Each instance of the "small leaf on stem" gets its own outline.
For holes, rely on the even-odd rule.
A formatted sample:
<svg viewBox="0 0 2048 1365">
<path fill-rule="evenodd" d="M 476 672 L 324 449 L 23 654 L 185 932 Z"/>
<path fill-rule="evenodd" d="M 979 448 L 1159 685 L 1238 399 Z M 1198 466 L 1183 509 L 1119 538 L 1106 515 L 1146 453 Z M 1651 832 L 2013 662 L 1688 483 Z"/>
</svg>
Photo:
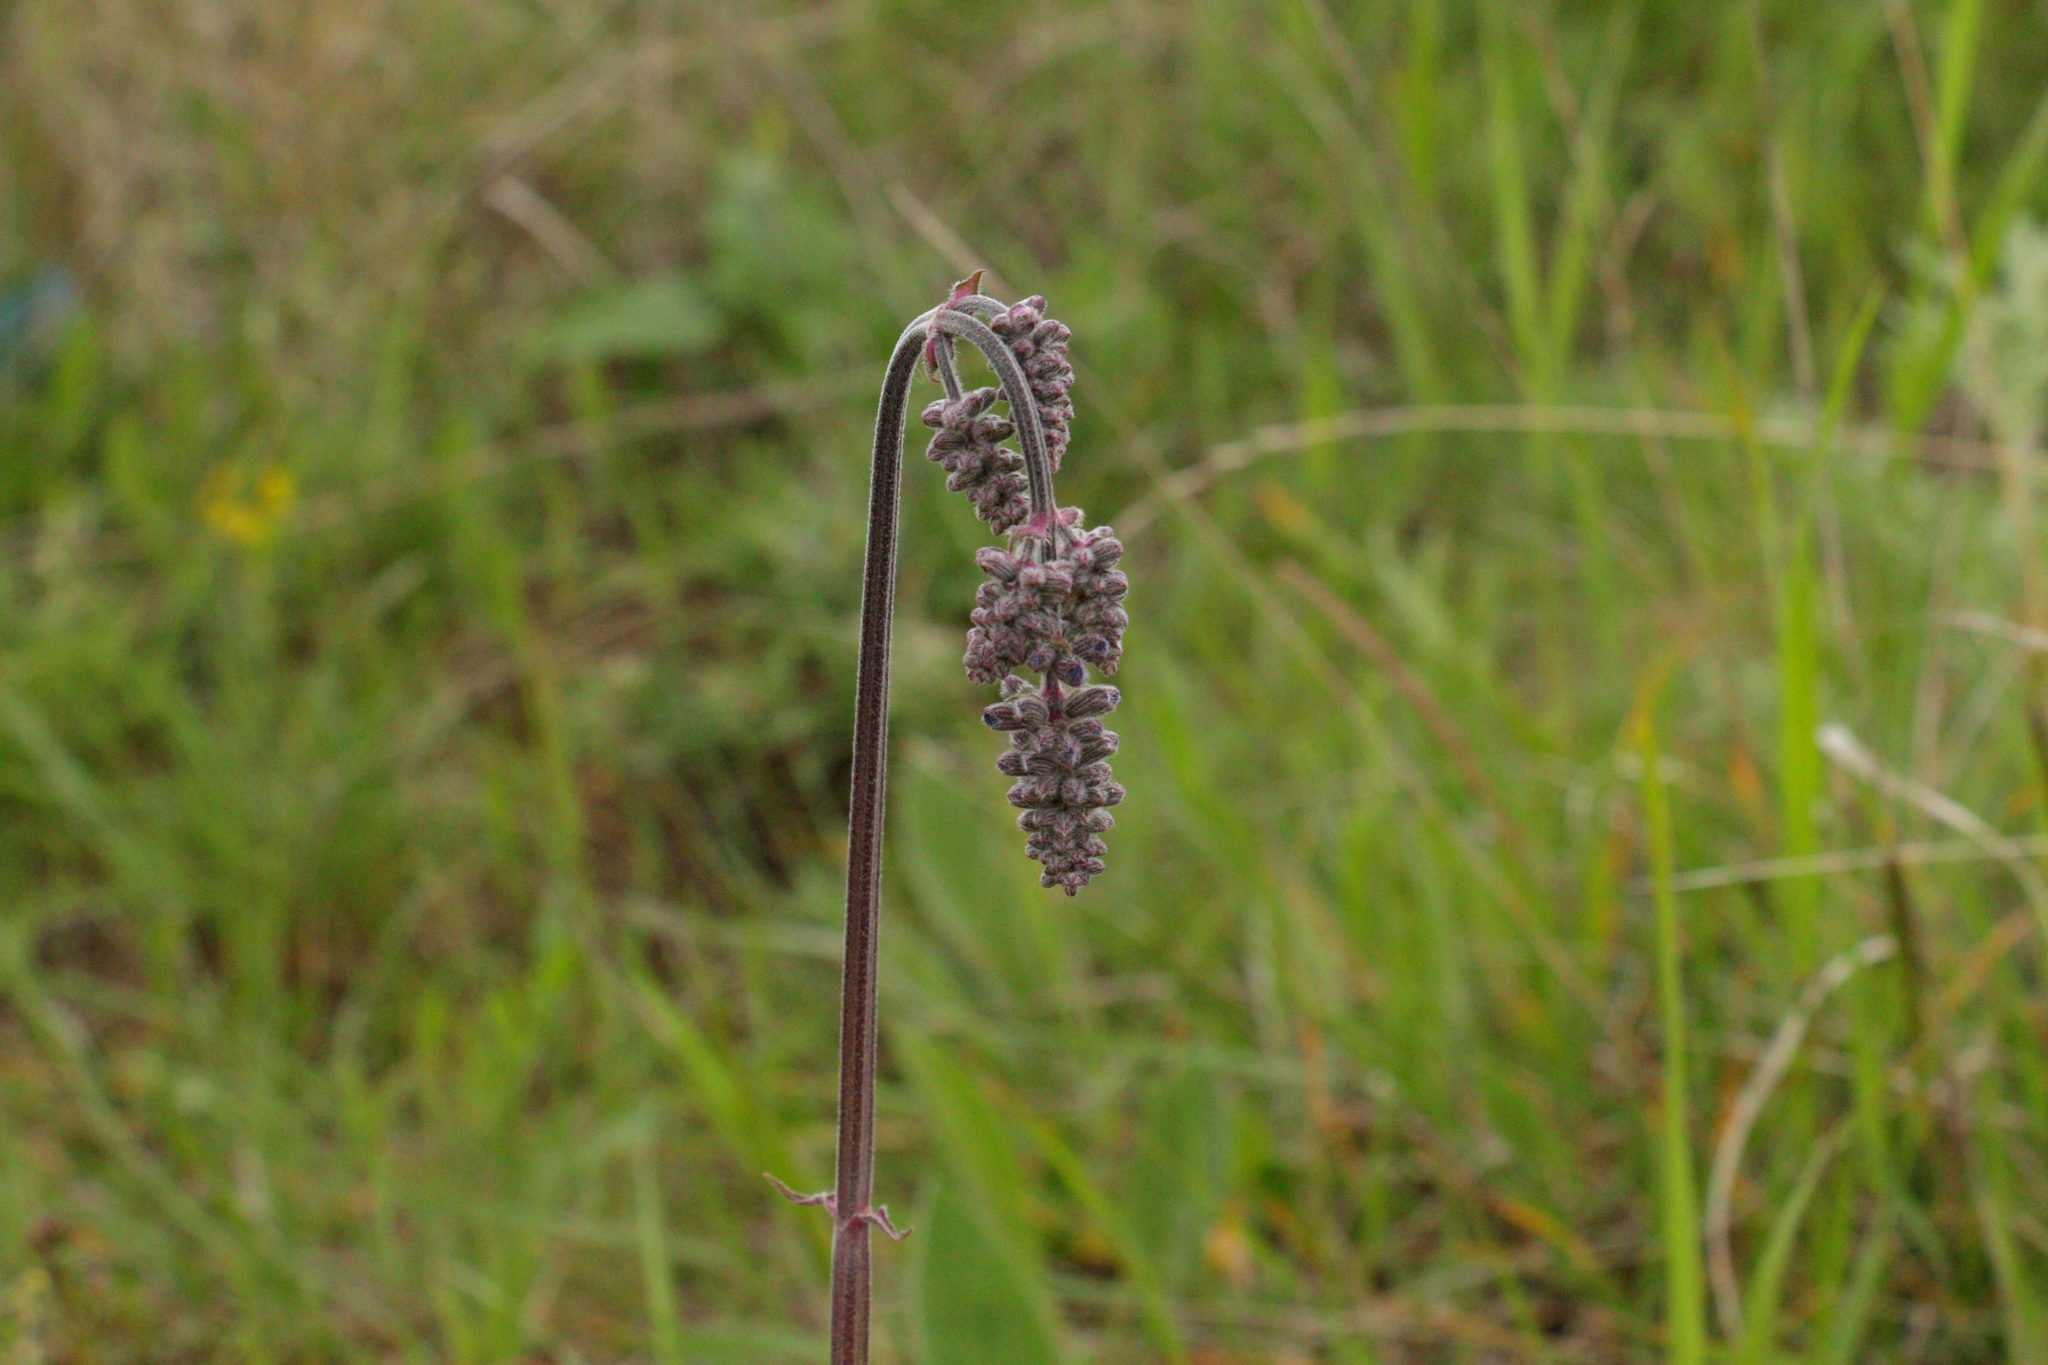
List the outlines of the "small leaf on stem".
<svg viewBox="0 0 2048 1365">
<path fill-rule="evenodd" d="M 950 308 L 979 292 L 980 283 L 985 271 L 979 268 L 964 279 L 956 282 L 948 299 L 942 308 Z M 936 378 L 939 370 L 938 348 L 942 342 L 935 327 L 930 331 L 925 345 L 923 361 L 927 378 Z"/>
<path fill-rule="evenodd" d="M 837 1216 L 836 1197 L 833 1191 L 824 1191 L 807 1195 L 801 1194 L 772 1174 L 764 1173 L 764 1177 L 787 1200 L 793 1204 L 801 1206 L 822 1206 Z"/>
</svg>

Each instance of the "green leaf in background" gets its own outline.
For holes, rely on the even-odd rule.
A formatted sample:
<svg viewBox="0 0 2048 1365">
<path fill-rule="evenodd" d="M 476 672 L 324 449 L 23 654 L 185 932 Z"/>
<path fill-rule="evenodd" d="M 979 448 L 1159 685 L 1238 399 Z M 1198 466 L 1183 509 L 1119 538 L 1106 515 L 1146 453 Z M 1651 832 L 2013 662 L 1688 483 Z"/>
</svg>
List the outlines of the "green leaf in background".
<svg viewBox="0 0 2048 1365">
<path fill-rule="evenodd" d="M 706 208 L 704 226 L 711 252 L 713 291 L 722 302 L 759 309 L 768 304 L 777 316 L 787 313 L 798 319 L 813 311 L 818 300 L 844 297 L 850 289 L 845 273 L 859 258 L 859 242 L 842 208 L 814 182 L 780 156 L 751 150 L 733 153 L 720 161 Z M 808 299 L 813 307 L 787 307 L 788 302 Z"/>
<path fill-rule="evenodd" d="M 1231 1140 L 1234 1129 L 1222 1092 L 1209 1068 L 1192 1065 L 1158 1091 L 1148 1107 L 1143 1134 L 1126 1187 L 1130 1222 L 1138 1238 L 1169 1287 L 1178 1287 L 1197 1265 L 1204 1234 L 1220 1212 L 1229 1177 Z"/>
<path fill-rule="evenodd" d="M 917 1232 L 922 1251 L 920 1275 L 925 1362 L 936 1365 L 973 1361 L 980 1365 L 1046 1365 L 1061 1359 L 1048 1303 L 1035 1292 L 1013 1257 L 963 1199 L 942 1187 Z"/>
<path fill-rule="evenodd" d="M 668 271 L 606 287 L 590 293 L 568 307 L 537 339 L 536 350 L 547 359 L 570 363 L 683 355 L 702 351 L 719 337 L 722 325 L 719 314 L 702 289 L 682 271 Z"/>
<path fill-rule="evenodd" d="M 1039 965 L 1031 960 L 1024 938 L 1025 919 L 1012 888 L 1018 883 L 1014 861 L 1022 862 L 1021 844 L 1011 821 L 988 816 L 1002 800 L 1000 788 L 973 793 L 949 778 L 927 754 L 921 761 L 899 765 L 907 770 L 903 779 L 891 782 L 891 798 L 906 836 L 897 843 L 904 874 L 917 893 L 919 908 L 959 962 L 961 975 L 980 999 L 1007 1004 L 1015 998 L 1012 985 Z"/>
<path fill-rule="evenodd" d="M 949 1053 L 946 1047 L 903 1030 L 891 1030 L 890 1043 L 904 1067 L 950 1179 L 965 1188 L 963 1192 L 1006 1238 L 1020 1242 L 1031 1225 L 1029 1207 L 1032 1196 L 1020 1164 L 1014 1125 L 992 1104 L 985 1086 L 968 1062 Z"/>
<path fill-rule="evenodd" d="M 792 1362 L 813 1359 L 817 1346 L 809 1335 L 791 1330 L 755 1325 L 734 1325 L 685 1329 L 680 1339 L 687 1359 L 699 1365 L 761 1365 L 765 1362 Z"/>
</svg>

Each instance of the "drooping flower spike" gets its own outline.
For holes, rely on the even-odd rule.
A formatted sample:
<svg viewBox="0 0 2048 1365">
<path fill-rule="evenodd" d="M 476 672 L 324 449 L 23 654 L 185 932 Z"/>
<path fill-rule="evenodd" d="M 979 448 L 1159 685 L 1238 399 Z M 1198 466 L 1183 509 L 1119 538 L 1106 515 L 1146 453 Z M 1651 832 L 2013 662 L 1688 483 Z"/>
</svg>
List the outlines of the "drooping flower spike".
<svg viewBox="0 0 2048 1365">
<path fill-rule="evenodd" d="M 1028 516 L 1012 516 L 1011 486 L 1000 481 L 1011 471 L 991 407 L 994 390 L 962 391 L 948 345 L 930 352 L 950 397 L 927 407 L 923 420 L 940 429 L 930 456 L 949 470 L 949 487 L 965 493 L 990 525 L 1009 534 L 1009 548 L 985 547 L 975 557 L 988 579 L 978 589 L 963 665 L 970 680 L 1004 684 L 1006 701 L 985 714 L 996 727 L 1025 683 L 1016 675 L 1026 669 L 1044 678 L 1043 700 L 1061 713 L 1061 687 L 1084 688 L 1088 667 L 1114 674 L 1122 659 L 1128 580 L 1118 565 L 1125 548 L 1109 527 L 1086 528 L 1082 509 L 1051 506 L 1051 477 L 1068 442 L 1072 415 L 1068 327 L 1044 315 L 1045 299 L 1035 296 L 992 314 L 987 328 L 1005 343 L 1025 376 L 1047 457 L 1042 480 L 1020 479 Z M 1083 809 L 1018 799 L 1040 789 L 1020 780 L 1010 798 L 1022 807 L 1028 854 L 1044 866 L 1041 882 L 1073 893 L 1104 868 L 1102 835 L 1113 822 L 1105 807 L 1123 799 L 1102 761 L 1115 747 L 1115 736 L 1092 720 L 1097 736 L 1079 742 L 1090 748 L 1108 744 L 1081 766 L 1102 769 L 1090 791 L 1115 793 Z M 1121 694 L 1112 688 L 1093 688 L 1067 698 L 1087 696 L 1090 717 L 1112 710 Z M 960 292 L 972 282 L 964 282 L 941 310 L 975 311 L 982 300 Z M 1003 772 L 1023 776 L 1021 747 L 1003 756 Z M 1049 735 L 1033 730 L 1013 732 L 1013 742 L 1023 747 L 1025 735 Z M 988 505 L 1001 507 L 1001 521 L 983 512 Z"/>
</svg>

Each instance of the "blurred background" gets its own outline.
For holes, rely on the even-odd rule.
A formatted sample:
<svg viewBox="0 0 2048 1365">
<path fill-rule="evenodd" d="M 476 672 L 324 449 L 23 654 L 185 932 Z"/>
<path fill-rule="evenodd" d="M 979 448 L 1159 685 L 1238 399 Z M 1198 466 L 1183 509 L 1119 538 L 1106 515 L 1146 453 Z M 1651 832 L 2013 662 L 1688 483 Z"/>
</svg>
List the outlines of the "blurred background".
<svg viewBox="0 0 2048 1365">
<path fill-rule="evenodd" d="M 2037 484 L 2048 362 L 2048 10 L 2032 0 L 1529 0 L 673 3 L 650 0 L 0 0 L 0 1357 L 9 1362 L 765 1362 L 821 1359 L 828 1221 L 780 1202 L 762 1176 L 829 1185 L 857 579 L 875 387 L 897 330 L 974 267 L 1073 326 L 1079 413 L 1060 491 L 1128 542 L 1132 613 L 1110 871 L 1075 900 L 1039 891 L 959 659 L 982 530 L 911 439 L 897 630 L 877 1188 L 916 1235 L 878 1252 L 878 1358 L 889 1362 L 2048 1362 L 2047 616 Z"/>
</svg>

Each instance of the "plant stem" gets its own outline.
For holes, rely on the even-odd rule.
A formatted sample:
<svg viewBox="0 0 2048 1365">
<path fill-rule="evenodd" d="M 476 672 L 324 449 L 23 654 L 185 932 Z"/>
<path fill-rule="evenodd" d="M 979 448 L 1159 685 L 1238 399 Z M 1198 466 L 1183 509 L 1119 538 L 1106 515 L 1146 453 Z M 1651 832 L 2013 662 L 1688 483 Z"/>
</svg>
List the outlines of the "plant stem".
<svg viewBox="0 0 2048 1365">
<path fill-rule="evenodd" d="M 1004 305 L 977 295 L 921 315 L 897 341 L 882 386 L 874 437 L 857 674 L 841 1018 L 839 1106 L 831 1283 L 831 1365 L 868 1365 L 871 1224 L 889 1227 L 872 1206 L 880 892 L 887 761 L 888 691 L 903 444 L 910 389 L 920 355 L 933 333 L 968 342 L 983 352 L 1003 388 L 1024 455 L 1033 516 L 1048 516 L 1049 535 L 1057 535 L 1050 464 L 1033 397 L 1018 359 L 988 326 L 964 310 L 998 312 Z"/>
<path fill-rule="evenodd" d="M 1660 1216 L 1665 1264 L 1667 1360 L 1673 1365 L 1702 1365 L 1706 1358 L 1705 1297 L 1700 1228 L 1691 1152 L 1680 919 L 1673 887 L 1674 869 L 1673 834 L 1660 765 L 1656 732 L 1647 697 L 1638 716 L 1636 736 L 1642 769 L 1641 794 L 1645 835 L 1649 846 L 1661 1030 L 1662 1074 L 1659 1163 L 1661 1185 Z"/>
<path fill-rule="evenodd" d="M 831 1360 L 834 1365 L 867 1365 L 870 1291 L 868 1221 L 862 1216 L 871 1201 L 881 846 L 886 780 L 889 662 L 900 495 L 901 454 L 910 386 L 925 336 L 914 324 L 897 343 L 882 388 L 874 438 L 857 675 L 841 1019 L 839 1108 L 831 1282 Z"/>
</svg>

